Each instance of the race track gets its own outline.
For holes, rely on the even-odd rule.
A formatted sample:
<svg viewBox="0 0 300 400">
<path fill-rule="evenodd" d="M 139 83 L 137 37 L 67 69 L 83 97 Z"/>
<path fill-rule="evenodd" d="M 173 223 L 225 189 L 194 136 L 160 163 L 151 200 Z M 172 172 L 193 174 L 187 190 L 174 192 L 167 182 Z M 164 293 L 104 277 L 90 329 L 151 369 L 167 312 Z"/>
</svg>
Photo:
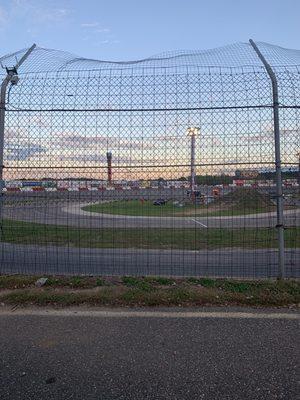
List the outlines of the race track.
<svg viewBox="0 0 300 400">
<path fill-rule="evenodd" d="M 236 249 L 222 249 L 197 251 L 177 250 L 108 249 L 74 248 L 63 246 L 20 245 L 5 243 L 0 243 L 1 257 L 1 272 L 6 273 L 82 275 L 116 275 L 155 276 L 161 275 L 166 276 L 196 276 L 248 278 L 274 278 L 278 276 L 278 251 L 274 249 L 258 249 L 254 250 Z M 300 249 L 294 250 L 290 249 L 285 252 L 287 277 L 300 277 Z"/>
<path fill-rule="evenodd" d="M 274 277 L 278 276 L 278 251 L 274 249 L 248 249 L 234 248 L 193 251 L 188 250 L 120 249 L 73 248 L 69 246 L 40 246 L 36 237 L 36 244 L 22 244 L 0 243 L 1 254 L 0 259 L 2 273 L 74 274 L 93 275 L 101 274 L 108 275 L 157 275 L 180 276 L 205 276 L 251 278 Z M 222 228 L 258 228 L 263 227 L 276 228 L 276 214 L 258 214 L 243 216 L 217 217 L 136 217 L 101 214 L 87 212 L 80 210 L 83 205 L 102 201 L 113 200 L 117 193 L 102 193 L 94 192 L 82 193 L 23 194 L 7 197 L 4 207 L 4 218 L 46 224 L 83 228 L 166 228 L 179 229 L 192 228 L 199 229 Z M 295 249 L 286 249 L 286 275 L 292 277 L 300 277 L 300 248 Z M 300 226 L 300 208 L 285 211 L 285 226 Z M 120 193 L 118 199 L 131 198 L 132 193 Z M 159 195 L 147 191 L 148 198 L 153 199 Z M 181 198 L 183 193 L 177 192 L 172 198 Z"/>
<path fill-rule="evenodd" d="M 170 228 L 174 229 L 195 227 L 200 228 L 248 228 L 275 227 L 276 223 L 276 212 L 236 216 L 211 216 L 161 217 L 126 216 L 94 213 L 81 210 L 83 206 L 93 203 L 87 202 L 82 203 L 73 202 L 69 204 L 57 202 L 42 203 L 39 204 L 34 203 L 24 204 L 16 204 L 5 207 L 4 214 L 5 218 L 37 223 L 59 225 L 86 228 Z M 300 226 L 300 209 L 296 210 L 286 210 L 284 214 L 285 216 L 285 226 Z"/>
<path fill-rule="evenodd" d="M 90 212 L 82 210 L 83 207 L 92 203 L 80 203 L 63 207 L 59 215 L 62 221 L 65 213 L 69 213 L 69 219 L 73 217 L 76 225 L 76 219 L 80 220 L 80 226 L 86 226 L 99 227 L 99 225 L 105 227 L 132 228 L 136 227 L 141 228 L 153 227 L 158 228 L 172 228 L 176 229 L 185 228 L 190 228 L 193 226 L 200 228 L 237 228 L 274 227 L 276 224 L 276 212 L 268 213 L 252 214 L 240 216 L 204 216 L 168 217 L 155 217 L 133 216 L 129 216 L 105 214 Z M 287 210 L 285 213 L 285 226 L 294 226 L 298 223 L 299 225 L 300 210 Z"/>
</svg>

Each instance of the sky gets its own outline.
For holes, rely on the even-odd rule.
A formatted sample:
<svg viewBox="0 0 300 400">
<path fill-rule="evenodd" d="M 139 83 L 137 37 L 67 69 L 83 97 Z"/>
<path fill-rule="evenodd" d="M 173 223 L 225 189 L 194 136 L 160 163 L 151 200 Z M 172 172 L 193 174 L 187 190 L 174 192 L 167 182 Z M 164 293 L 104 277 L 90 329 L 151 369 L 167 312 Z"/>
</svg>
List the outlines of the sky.
<svg viewBox="0 0 300 400">
<path fill-rule="evenodd" d="M 0 0 L 0 56 L 31 46 L 35 42 L 38 46 L 67 51 L 82 57 L 104 60 L 123 61 L 135 60 L 174 50 L 198 50 L 214 48 L 237 42 L 247 42 L 249 38 L 299 50 L 300 25 L 298 21 L 300 13 L 300 0 L 204 0 L 72 0 Z M 113 151 L 114 164 L 135 166 L 142 165 L 186 164 L 189 159 L 189 140 L 186 136 L 186 127 L 192 125 L 201 126 L 201 138 L 197 142 L 197 160 L 207 165 L 206 173 L 216 171 L 209 166 L 214 162 L 223 163 L 224 169 L 225 165 L 251 161 L 258 165 L 270 162 L 273 156 L 272 116 L 270 108 L 263 111 L 203 112 L 200 119 L 200 112 L 174 113 L 144 113 L 120 114 L 108 113 L 91 115 L 78 113 L 10 113 L 6 123 L 5 148 L 6 171 L 17 171 L 18 177 L 24 176 L 24 171 L 18 167 L 35 166 L 44 166 L 40 173 L 49 176 L 48 167 L 55 164 L 66 168 L 70 166 L 105 165 L 106 151 Z M 196 93 L 200 96 L 197 105 L 207 101 L 215 106 L 220 95 L 227 94 L 233 102 L 232 91 L 238 96 L 239 105 L 246 100 L 242 97 L 261 87 L 256 93 L 261 103 L 263 89 L 257 76 L 252 76 L 256 84 L 249 90 L 236 88 L 230 75 L 228 86 L 222 86 L 227 78 L 216 75 L 214 84 L 210 75 L 187 84 L 185 75 L 175 78 L 169 75 L 170 83 L 166 86 L 164 77 L 157 74 L 155 88 L 150 75 L 148 93 L 150 99 L 162 100 L 167 87 L 170 101 L 180 101 L 180 96 L 186 99 L 186 94 Z M 145 93 L 146 79 L 142 87 L 137 75 L 134 85 L 128 84 L 124 77 L 116 92 L 114 86 L 118 80 L 105 86 L 105 76 L 101 75 L 102 86 L 93 85 L 97 96 L 91 97 L 94 106 L 104 107 L 100 101 L 113 102 L 132 100 L 132 92 L 138 101 L 147 101 Z M 26 98 L 31 105 L 42 101 L 39 90 L 44 90 L 45 99 L 52 100 L 45 87 L 51 87 L 51 80 L 41 86 L 36 80 L 36 90 L 32 91 L 27 80 L 15 86 L 10 94 L 11 110 Z M 290 113 L 283 134 L 283 160 L 291 161 L 291 145 L 296 146 L 298 117 Z M 59 90 L 59 82 L 54 81 L 57 96 L 62 96 L 63 104 L 76 98 L 73 93 Z M 169 177 L 187 175 L 189 170 L 180 171 L 173 169 L 163 173 Z M 79 91 L 77 98 L 84 102 L 88 97 Z M 83 78 L 77 85 L 77 89 L 87 87 Z M 184 79 L 180 90 L 173 92 L 180 79 Z M 264 104 L 269 102 L 269 81 L 267 81 L 267 99 Z M 72 92 L 67 81 L 62 86 Z M 110 94 L 103 96 L 107 87 Z"/>
<path fill-rule="evenodd" d="M 65 50 L 80 56 L 104 60 L 136 60 L 171 50 L 196 50 L 213 48 L 236 42 L 244 42 L 251 38 L 272 43 L 289 48 L 299 48 L 300 26 L 299 22 L 300 8 L 299 0 L 186 0 L 40 0 L 0 0 L 0 36 L 1 48 L 0 55 L 4 55 L 29 46 L 34 42 L 43 47 Z"/>
</svg>

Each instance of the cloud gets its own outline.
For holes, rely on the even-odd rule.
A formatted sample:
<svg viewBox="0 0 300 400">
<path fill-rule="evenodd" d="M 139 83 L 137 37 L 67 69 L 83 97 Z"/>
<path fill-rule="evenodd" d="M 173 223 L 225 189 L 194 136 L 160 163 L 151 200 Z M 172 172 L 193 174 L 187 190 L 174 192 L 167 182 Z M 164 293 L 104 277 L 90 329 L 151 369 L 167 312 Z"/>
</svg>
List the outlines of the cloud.
<svg viewBox="0 0 300 400">
<path fill-rule="evenodd" d="M 80 26 L 86 28 L 93 28 L 98 26 L 100 24 L 97 22 L 90 22 L 86 23 L 81 23 Z"/>
<path fill-rule="evenodd" d="M 100 33 L 109 33 L 110 31 L 110 29 L 108 28 L 98 28 L 100 29 L 95 29 L 95 32 Z"/>
<path fill-rule="evenodd" d="M 101 27 L 99 23 L 100 22 L 86 22 L 79 25 L 83 28 L 84 28 L 92 29 L 92 31 L 95 33 L 109 33 L 110 31 L 111 30 L 107 27 Z M 96 28 L 94 29 L 91 28 Z"/>
<path fill-rule="evenodd" d="M 105 164 L 106 166 L 107 160 L 106 155 L 102 155 L 97 153 L 93 153 L 91 154 L 71 154 L 73 155 L 66 154 L 62 154 L 57 156 L 57 161 L 64 162 L 70 162 L 75 163 L 76 166 L 79 163 L 90 163 Z M 125 164 L 133 166 L 140 165 L 154 164 L 161 165 L 165 163 L 165 158 L 149 157 L 126 157 L 118 155 L 113 155 L 113 166 L 120 166 L 120 164 Z"/>
<path fill-rule="evenodd" d="M 127 139 L 119 137 L 97 136 L 86 136 L 73 132 L 51 132 L 51 136 L 42 136 L 38 133 L 41 129 L 48 128 L 47 122 L 37 116 L 31 116 L 30 121 L 30 130 L 23 127 L 13 128 L 7 128 L 5 132 L 5 153 L 4 157 L 7 162 L 25 161 L 30 165 L 35 162 L 47 165 L 51 165 L 57 162 L 72 162 L 78 165 L 81 163 L 96 163 L 101 164 L 106 163 L 106 150 L 112 150 L 115 156 L 115 164 L 125 163 L 131 165 L 151 163 L 158 158 L 152 153 L 157 151 L 158 145 L 150 140 L 141 141 L 133 139 Z M 33 130 L 33 121 L 38 130 Z M 148 152 L 142 156 L 141 150 Z"/>
<path fill-rule="evenodd" d="M 65 19 L 65 17 L 69 15 L 69 10 L 67 9 L 58 9 L 60 8 L 55 9 L 51 9 L 37 8 L 35 12 L 36 17 L 39 18 L 39 23 L 51 23 L 60 22 Z"/>
<path fill-rule="evenodd" d="M 6 146 L 6 160 L 21 161 L 23 161 L 45 152 L 48 151 L 44 148 L 38 145 L 28 143 L 26 146 L 24 146 L 20 144 L 14 144 Z"/>
<path fill-rule="evenodd" d="M 78 154 L 72 155 L 67 155 L 63 154 L 59 156 L 58 157 L 59 161 L 67 161 L 86 162 L 90 162 L 105 163 L 106 161 L 106 156 L 93 153 L 95 154 L 84 154 L 76 155 Z"/>
<path fill-rule="evenodd" d="M 97 46 L 105 44 L 112 44 L 119 43 L 119 40 L 115 40 L 113 35 L 109 34 L 111 33 L 111 29 L 107 27 L 100 26 L 99 22 L 85 22 L 80 24 L 81 27 L 84 28 L 84 32 L 88 34 L 82 38 L 84 39 L 82 40 L 88 40 L 92 42 L 94 46 Z M 103 39 L 99 41 L 99 40 L 96 39 L 101 35 Z"/>
<path fill-rule="evenodd" d="M 281 133 L 282 136 L 288 137 L 292 136 L 293 137 L 295 136 L 296 138 L 299 137 L 300 132 L 300 128 L 296 129 L 281 129 L 280 133 Z M 272 134 L 273 136 L 273 131 Z"/>
<path fill-rule="evenodd" d="M 18 20 L 22 20 L 28 26 L 31 31 L 34 31 L 36 26 L 44 25 L 55 24 L 63 22 L 66 22 L 66 19 L 72 12 L 70 8 L 52 6 L 51 3 L 34 0 L 13 0 L 10 4 L 8 2 L 7 11 L 8 19 L 15 22 Z"/>
<path fill-rule="evenodd" d="M 44 153 L 44 154 L 48 152 L 47 146 L 43 146 L 39 143 L 41 142 L 40 138 L 35 138 L 28 136 L 28 131 L 24 128 L 9 129 L 6 129 L 5 134 L 4 159 L 8 161 L 25 161 Z"/>
<path fill-rule="evenodd" d="M 113 39 L 115 40 L 107 39 L 103 39 L 105 40 L 101 40 L 94 43 L 94 46 L 100 46 L 104 44 L 116 44 L 120 43 L 120 40 Z"/>
<path fill-rule="evenodd" d="M 61 133 L 57 132 L 52 135 L 51 141 L 53 146 L 57 148 L 62 147 L 60 148 L 76 149 L 80 148 L 83 150 L 94 150 L 95 148 L 99 148 L 98 154 L 102 148 L 106 148 L 122 150 L 150 150 L 156 147 L 154 143 L 150 140 L 143 140 L 125 139 L 121 137 L 116 136 L 112 137 L 102 135 L 93 135 L 87 136 L 81 135 L 75 132 L 63 132 Z"/>
</svg>

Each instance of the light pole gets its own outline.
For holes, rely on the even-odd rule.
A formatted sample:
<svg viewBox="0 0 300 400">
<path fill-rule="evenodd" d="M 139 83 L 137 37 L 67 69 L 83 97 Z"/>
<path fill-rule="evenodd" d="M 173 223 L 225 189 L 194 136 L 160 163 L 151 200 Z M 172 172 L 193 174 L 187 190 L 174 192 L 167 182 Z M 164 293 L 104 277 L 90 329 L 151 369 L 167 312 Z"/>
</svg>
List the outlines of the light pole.
<svg viewBox="0 0 300 400">
<path fill-rule="evenodd" d="M 4 160 L 4 140 L 5 120 L 6 100 L 6 96 L 7 88 L 9 84 L 13 85 L 17 84 L 19 79 L 18 74 L 18 68 L 26 59 L 34 49 L 37 45 L 33 44 L 16 64 L 13 68 L 6 68 L 7 74 L 3 80 L 1 85 L 0 102 L 0 223 L 2 223 L 3 215 L 3 193 L 4 185 L 3 174 L 4 164 L 3 166 Z M 0 233 L 0 240 L 1 238 L 1 231 Z"/>
<path fill-rule="evenodd" d="M 111 152 L 107 152 L 106 154 L 107 158 L 108 177 L 108 182 L 109 186 L 111 185 L 112 181 L 112 154 Z"/>
<path fill-rule="evenodd" d="M 195 174 L 196 176 L 195 169 L 195 152 L 196 136 L 198 136 L 200 132 L 200 128 L 198 127 L 189 127 L 187 130 L 187 135 L 190 136 L 191 140 L 191 152 L 190 156 L 191 156 L 190 162 L 191 174 L 190 186 L 191 190 L 191 194 L 193 201 L 195 198 Z"/>
<path fill-rule="evenodd" d="M 300 187 L 300 151 L 298 151 L 296 155 L 298 158 L 298 183 Z"/>
</svg>

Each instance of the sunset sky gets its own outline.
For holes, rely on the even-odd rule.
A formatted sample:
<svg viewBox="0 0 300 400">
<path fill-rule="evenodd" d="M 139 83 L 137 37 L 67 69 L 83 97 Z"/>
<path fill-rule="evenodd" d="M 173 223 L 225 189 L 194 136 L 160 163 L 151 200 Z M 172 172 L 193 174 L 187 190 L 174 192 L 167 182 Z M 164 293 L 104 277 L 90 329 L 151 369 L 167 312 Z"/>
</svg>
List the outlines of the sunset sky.
<svg viewBox="0 0 300 400">
<path fill-rule="evenodd" d="M 20 70 L 20 83 L 10 89 L 7 107 L 5 142 L 6 179 L 35 175 L 35 177 L 68 175 L 105 176 L 106 151 L 112 151 L 114 168 L 119 177 L 130 179 L 145 177 L 154 178 L 161 176 L 173 178 L 189 174 L 190 140 L 186 135 L 187 126 L 199 126 L 201 131 L 196 143 L 197 174 L 205 174 L 235 171 L 239 163 L 255 168 L 268 167 L 274 160 L 274 145 L 270 82 L 263 67 L 249 44 L 226 46 L 216 50 L 197 52 L 241 41 L 246 43 L 249 38 L 272 42 L 290 48 L 297 48 L 300 30 L 296 15 L 300 13 L 300 3 L 295 1 L 254 1 L 250 3 L 238 1 L 153 1 L 149 3 L 137 1 L 72 1 L 0 0 L 0 31 L 2 55 L 21 49 L 36 42 L 39 46 L 64 50 L 92 60 L 76 59 L 69 53 L 49 52 L 38 47 Z M 299 146 L 299 118 L 296 110 L 282 110 L 282 159 L 284 163 L 296 163 L 295 155 Z M 296 105 L 299 83 L 295 69 L 288 75 L 284 75 L 279 80 L 285 105 Z M 265 46 L 265 50 L 274 63 L 281 60 L 300 65 L 300 52 Z M 93 60 L 128 60 L 145 58 L 154 54 L 162 54 L 157 60 L 136 64 L 120 64 L 101 63 Z M 2 59 L 5 65 L 14 63 L 16 58 Z M 185 52 L 163 53 L 180 49 L 191 49 Z M 273 29 L 276 22 L 280 22 L 280 30 Z M 242 106 L 246 108 L 221 109 Z M 109 108 L 113 111 L 95 111 Z M 49 111 L 54 108 L 65 111 Z"/>
</svg>

